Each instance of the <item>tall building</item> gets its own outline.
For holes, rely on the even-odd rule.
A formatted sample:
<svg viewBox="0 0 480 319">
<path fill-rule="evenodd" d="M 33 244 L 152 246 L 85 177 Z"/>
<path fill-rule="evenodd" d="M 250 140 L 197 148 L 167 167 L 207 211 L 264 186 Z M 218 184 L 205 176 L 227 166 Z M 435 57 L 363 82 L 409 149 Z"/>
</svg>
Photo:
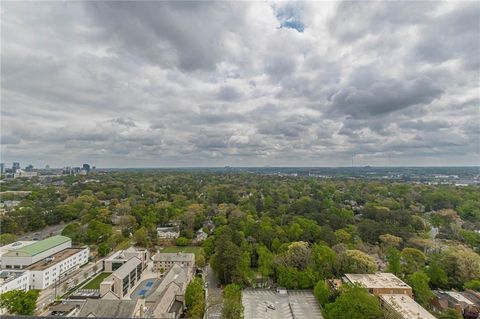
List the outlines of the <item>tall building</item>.
<svg viewBox="0 0 480 319">
<path fill-rule="evenodd" d="M 32 172 L 34 167 L 32 166 L 34 165 L 30 164 L 29 165 L 25 167 L 25 171 L 30 172 Z"/>
<path fill-rule="evenodd" d="M 18 162 L 13 162 L 12 169 L 13 173 L 17 172 L 15 171 L 19 169 L 20 169 L 20 163 Z"/>
<path fill-rule="evenodd" d="M 83 164 L 82 169 L 86 171 L 87 173 L 90 172 L 90 165 L 88 164 Z"/>
<path fill-rule="evenodd" d="M 0 163 L 0 173 L 3 174 L 4 172 L 4 168 L 5 164 L 4 163 Z"/>
</svg>

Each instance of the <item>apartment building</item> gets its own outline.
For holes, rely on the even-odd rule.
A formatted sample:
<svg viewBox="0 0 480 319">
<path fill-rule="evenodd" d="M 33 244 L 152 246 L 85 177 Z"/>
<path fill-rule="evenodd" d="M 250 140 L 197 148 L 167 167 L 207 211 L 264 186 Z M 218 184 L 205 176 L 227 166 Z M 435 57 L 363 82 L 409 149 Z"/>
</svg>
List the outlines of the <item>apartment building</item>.
<svg viewBox="0 0 480 319">
<path fill-rule="evenodd" d="M 342 280 L 346 283 L 359 284 L 364 287 L 372 294 L 376 296 L 379 296 L 383 294 L 396 294 L 407 295 L 412 298 L 413 296 L 412 288 L 400 279 L 391 273 L 376 273 L 374 274 L 345 274 Z"/>
<path fill-rule="evenodd" d="M 382 306 L 385 319 L 434 319 L 436 318 L 425 309 L 406 294 L 385 294 L 380 296 L 380 301 Z"/>
<path fill-rule="evenodd" d="M 195 265 L 195 255 L 192 253 L 183 253 L 177 252 L 179 253 L 157 253 L 153 258 L 154 265 L 153 267 L 154 271 L 159 271 L 163 270 L 165 273 L 169 271 L 172 266 L 176 264 L 182 267 L 185 267 L 188 271 L 193 273 Z"/>
<path fill-rule="evenodd" d="M 58 252 L 35 263 L 26 268 L 30 273 L 30 279 L 29 283 L 30 289 L 44 289 L 54 284 L 59 279 L 67 275 L 77 269 L 84 264 L 88 263 L 90 250 L 87 246 L 80 248 L 68 248 Z"/>
<path fill-rule="evenodd" d="M 125 297 L 132 289 L 139 280 L 144 269 L 141 261 L 138 257 L 133 257 L 126 262 L 119 268 L 112 273 L 111 275 L 104 279 L 100 285 L 100 296 L 104 296 L 108 293 L 113 293 L 116 297 L 121 299 Z"/>
</svg>

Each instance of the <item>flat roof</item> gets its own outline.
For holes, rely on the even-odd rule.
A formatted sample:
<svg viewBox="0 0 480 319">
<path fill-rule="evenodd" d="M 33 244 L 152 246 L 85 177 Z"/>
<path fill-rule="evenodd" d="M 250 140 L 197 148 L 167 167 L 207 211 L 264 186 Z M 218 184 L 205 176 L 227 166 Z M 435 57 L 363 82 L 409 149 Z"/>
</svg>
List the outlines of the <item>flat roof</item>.
<svg viewBox="0 0 480 319">
<path fill-rule="evenodd" d="M 465 303 L 471 305 L 475 305 L 475 303 L 469 299 L 464 296 L 464 295 L 459 292 L 453 291 L 446 291 L 445 293 L 452 297 L 453 298 L 457 301 Z"/>
<path fill-rule="evenodd" d="M 43 259 L 33 264 L 26 268 L 26 270 L 37 271 L 41 271 L 51 267 L 68 258 L 86 249 L 87 248 L 67 248 L 57 253 L 56 253 L 49 257 Z"/>
<path fill-rule="evenodd" d="M 39 254 L 52 248 L 67 242 L 71 241 L 71 239 L 65 236 L 57 235 L 58 236 L 53 236 L 26 246 L 16 250 L 16 252 L 23 253 L 32 256 Z"/>
<path fill-rule="evenodd" d="M 352 283 L 357 283 L 363 286 L 368 289 L 381 288 L 401 288 L 405 289 L 408 288 L 412 288 L 404 282 L 393 274 L 391 273 L 376 273 L 374 274 L 345 274 L 345 277 Z"/>
<path fill-rule="evenodd" d="M 25 274 L 25 271 L 5 270 L 1 270 L 0 273 L 0 286 L 9 282 L 20 277 L 24 274 Z"/>
<path fill-rule="evenodd" d="M 434 319 L 436 318 L 420 305 L 416 302 L 410 297 L 406 295 L 400 294 L 385 294 L 380 296 L 380 299 L 386 304 L 387 304 L 396 311 L 397 314 L 403 319 Z"/>
</svg>

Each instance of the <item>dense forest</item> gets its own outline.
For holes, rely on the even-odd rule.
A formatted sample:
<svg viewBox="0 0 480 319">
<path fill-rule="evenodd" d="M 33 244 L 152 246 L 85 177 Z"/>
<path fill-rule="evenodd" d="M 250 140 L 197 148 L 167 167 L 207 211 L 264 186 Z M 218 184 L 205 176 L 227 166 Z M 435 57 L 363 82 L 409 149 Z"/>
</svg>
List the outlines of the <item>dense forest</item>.
<svg viewBox="0 0 480 319">
<path fill-rule="evenodd" d="M 201 228 L 210 235 L 202 244 L 204 254 L 201 262 L 209 261 L 222 283 L 244 286 L 275 284 L 289 288 L 312 288 L 322 304 L 329 303 L 328 312 L 335 313 L 335 297 L 325 292 L 324 279 L 337 278 L 345 273 L 371 273 L 379 270 L 392 272 L 408 282 L 414 290 L 417 301 L 426 307 L 433 288 L 480 289 L 480 190 L 478 186 L 429 185 L 414 183 L 400 183 L 387 180 L 371 181 L 350 178 L 326 179 L 303 177 L 284 177 L 258 174 L 187 172 L 117 172 L 93 174 L 87 177 L 65 177 L 39 183 L 34 180 L 10 180 L 1 184 L 1 191 L 12 190 L 32 191 L 29 195 L 4 194 L 1 200 L 21 200 L 20 207 L 1 216 L 1 239 L 3 243 L 14 241 L 16 235 L 41 229 L 48 225 L 68 223 L 62 233 L 72 238 L 75 244 L 88 244 L 102 256 L 113 250 L 135 244 L 155 249 L 158 244 L 156 227 L 174 223 L 180 225 L 181 235 L 176 244 L 187 245 L 194 239 L 196 231 Z M 347 293 L 357 293 L 354 288 Z"/>
</svg>

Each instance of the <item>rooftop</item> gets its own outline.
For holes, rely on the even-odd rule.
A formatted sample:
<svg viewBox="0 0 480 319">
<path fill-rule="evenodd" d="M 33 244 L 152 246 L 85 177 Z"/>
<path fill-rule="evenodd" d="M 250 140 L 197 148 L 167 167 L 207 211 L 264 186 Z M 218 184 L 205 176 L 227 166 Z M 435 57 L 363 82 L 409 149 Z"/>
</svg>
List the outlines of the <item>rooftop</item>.
<svg viewBox="0 0 480 319">
<path fill-rule="evenodd" d="M 27 270 L 36 271 L 41 271 L 51 267 L 68 258 L 76 254 L 85 249 L 86 248 L 68 248 L 56 253 L 49 257 L 43 259 L 33 264 L 26 268 Z"/>
<path fill-rule="evenodd" d="M 39 254 L 52 248 L 67 242 L 71 241 L 71 239 L 65 236 L 57 235 L 58 236 L 53 236 L 43 240 L 35 242 L 34 243 L 20 248 L 15 250 L 15 252 L 22 253 L 27 255 L 32 256 Z"/>
<path fill-rule="evenodd" d="M 385 295 L 381 295 L 380 298 L 383 302 L 391 307 L 400 315 L 402 319 L 435 319 L 435 317 L 426 310 L 411 298 L 409 296 L 401 294 L 387 294 Z"/>
<path fill-rule="evenodd" d="M 368 289 L 381 288 L 411 288 L 407 284 L 397 277 L 391 273 L 378 273 L 374 274 L 345 274 L 345 277 L 352 283 L 357 283 L 363 286 Z"/>
<path fill-rule="evenodd" d="M 141 260 L 136 257 L 133 257 L 126 262 L 119 268 L 111 274 L 121 279 L 130 274 L 130 272 L 136 268 L 137 266 L 141 264 Z"/>
<path fill-rule="evenodd" d="M 159 262 L 168 262 L 166 261 L 175 262 L 194 262 L 195 260 L 195 254 L 191 253 L 184 253 L 178 252 L 176 253 L 157 253 L 154 257 L 154 261 Z"/>
<path fill-rule="evenodd" d="M 78 317 L 93 317 L 116 318 L 129 318 L 133 317 L 137 305 L 137 301 L 129 300 L 115 300 L 93 299 L 87 299 L 86 303 L 81 307 Z"/>
<path fill-rule="evenodd" d="M 36 242 L 34 241 L 16 241 L 16 242 L 2 246 L 0 248 L 0 257 L 9 251 L 18 249 L 32 244 Z"/>
<path fill-rule="evenodd" d="M 24 271 L 17 271 L 5 270 L 1 270 L 0 273 L 0 286 L 9 282 L 21 276 L 26 272 Z"/>
</svg>

